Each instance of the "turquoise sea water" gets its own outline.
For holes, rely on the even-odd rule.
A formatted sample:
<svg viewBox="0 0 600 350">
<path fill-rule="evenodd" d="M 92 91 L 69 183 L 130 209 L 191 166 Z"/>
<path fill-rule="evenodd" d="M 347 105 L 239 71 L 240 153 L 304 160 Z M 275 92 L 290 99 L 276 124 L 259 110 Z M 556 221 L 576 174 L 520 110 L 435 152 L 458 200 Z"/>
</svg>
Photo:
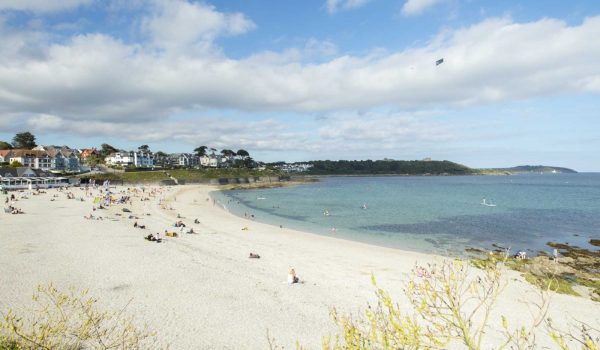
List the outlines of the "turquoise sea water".
<svg viewBox="0 0 600 350">
<path fill-rule="evenodd" d="M 323 177 L 320 182 L 286 188 L 214 192 L 213 196 L 231 212 L 239 216 L 252 215 L 258 221 L 325 235 L 403 249 L 444 254 L 461 254 L 466 247 L 492 249 L 494 244 L 511 248 L 511 252 L 523 249 L 535 253 L 541 250 L 552 251 L 545 242 L 554 241 L 596 249 L 588 243 L 591 238 L 600 239 L 600 174 L 581 173 L 577 174 L 546 174 L 507 176 L 405 177 Z M 481 204 L 483 198 L 497 206 L 485 206 Z"/>
</svg>

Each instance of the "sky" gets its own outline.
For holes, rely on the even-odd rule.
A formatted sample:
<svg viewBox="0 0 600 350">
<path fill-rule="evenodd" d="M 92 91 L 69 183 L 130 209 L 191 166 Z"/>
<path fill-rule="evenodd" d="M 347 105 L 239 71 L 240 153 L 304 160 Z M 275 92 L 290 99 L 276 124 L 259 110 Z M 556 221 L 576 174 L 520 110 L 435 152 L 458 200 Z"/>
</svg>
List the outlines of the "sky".
<svg viewBox="0 0 600 350">
<path fill-rule="evenodd" d="M 39 144 L 88 148 L 107 143 L 122 149 L 134 149 L 145 143 L 154 151 L 189 152 L 201 145 L 222 149 L 247 149 L 255 159 L 265 161 L 301 161 L 323 159 L 423 159 L 449 160 L 478 168 L 541 164 L 574 168 L 579 171 L 600 171 L 600 0 L 499 1 L 495 0 L 240 0 L 206 1 L 184 0 L 0 0 L 0 140 L 11 141 L 16 132 L 31 131 Z"/>
</svg>

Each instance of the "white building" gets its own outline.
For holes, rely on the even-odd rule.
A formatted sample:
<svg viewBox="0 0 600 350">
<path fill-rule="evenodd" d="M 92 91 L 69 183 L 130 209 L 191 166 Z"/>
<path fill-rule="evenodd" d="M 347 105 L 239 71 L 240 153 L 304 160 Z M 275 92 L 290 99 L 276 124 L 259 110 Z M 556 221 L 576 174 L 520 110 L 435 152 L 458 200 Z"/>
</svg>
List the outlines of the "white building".
<svg viewBox="0 0 600 350">
<path fill-rule="evenodd" d="M 154 167 L 154 161 L 153 156 L 151 152 L 135 151 L 119 151 L 111 154 L 105 158 L 106 164 L 113 165 L 118 165 L 126 167 L 128 166 L 141 167 Z"/>
<path fill-rule="evenodd" d="M 199 158 L 201 167 L 211 167 L 215 168 L 219 167 L 220 162 L 221 158 L 220 156 L 212 155 L 205 155 Z"/>
<path fill-rule="evenodd" d="M 305 172 L 309 170 L 309 169 L 313 167 L 313 165 L 308 163 L 292 163 L 290 164 L 286 163 L 276 167 L 280 170 L 284 172 L 290 173 L 295 172 Z"/>
<path fill-rule="evenodd" d="M 42 170 L 47 171 L 53 170 L 52 165 L 53 167 L 52 161 L 53 161 L 46 151 L 36 150 L 20 149 L 11 150 L 8 156 L 8 162 L 11 163 L 16 162 L 20 163 L 24 167 L 28 167 L 34 169 L 38 169 Z"/>
</svg>

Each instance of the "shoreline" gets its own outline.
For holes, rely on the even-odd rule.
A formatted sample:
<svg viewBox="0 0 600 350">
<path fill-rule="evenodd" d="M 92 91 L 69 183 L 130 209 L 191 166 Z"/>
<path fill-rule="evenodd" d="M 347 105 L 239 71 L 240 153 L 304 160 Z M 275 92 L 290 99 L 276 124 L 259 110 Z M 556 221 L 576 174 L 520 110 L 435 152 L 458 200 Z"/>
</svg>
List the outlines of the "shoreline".
<svg viewBox="0 0 600 350">
<path fill-rule="evenodd" d="M 444 257 L 383 247 L 274 226 L 241 218 L 214 206 L 208 195 L 219 186 L 186 185 L 177 187 L 145 187 L 146 194 L 131 192 L 132 204 L 111 205 L 108 209 L 93 211 L 94 216 L 104 216 L 105 220 L 85 220 L 82 216 L 90 214 L 93 199 L 77 188 L 68 189 L 85 200 L 70 199 L 56 190 L 15 202 L 26 213 L 22 215 L 0 214 L 1 235 L 6 247 L 0 258 L 0 275 L 5 283 L 0 284 L 0 310 L 27 308 L 36 285 L 51 282 L 59 289 L 88 289 L 106 308 L 119 309 L 131 301 L 128 310 L 158 333 L 159 337 L 178 349 L 204 348 L 242 348 L 259 349 L 268 347 L 266 331 L 282 345 L 292 348 L 296 342 L 311 348 L 320 348 L 321 337 L 337 331 L 328 311 L 334 306 L 341 313 L 355 314 L 376 300 L 371 280 L 372 274 L 403 308 L 409 305 L 402 292 L 416 264 L 440 263 Z M 549 316 L 559 320 L 569 314 L 591 323 L 598 322 L 599 306 L 590 300 L 552 293 L 553 303 Z M 517 274 L 507 270 L 506 281 L 509 285 L 499 300 L 497 310 L 512 322 L 522 322 L 524 316 L 505 311 L 521 308 L 520 300 L 536 290 Z M 146 242 L 142 237 L 150 233 L 174 230 L 173 222 L 182 220 L 197 233 L 165 238 L 163 243 Z M 286 284 L 286 274 L 293 267 L 304 283 L 293 285 Z M 135 227 L 127 215 L 138 216 L 137 222 L 146 226 L 145 231 Z M 140 200 L 151 190 L 162 191 L 147 201 Z M 501 330 L 500 317 L 494 317 L 493 330 Z M 261 259 L 248 259 L 248 253 L 260 254 Z M 117 187 L 115 192 L 126 191 L 127 187 Z"/>
</svg>

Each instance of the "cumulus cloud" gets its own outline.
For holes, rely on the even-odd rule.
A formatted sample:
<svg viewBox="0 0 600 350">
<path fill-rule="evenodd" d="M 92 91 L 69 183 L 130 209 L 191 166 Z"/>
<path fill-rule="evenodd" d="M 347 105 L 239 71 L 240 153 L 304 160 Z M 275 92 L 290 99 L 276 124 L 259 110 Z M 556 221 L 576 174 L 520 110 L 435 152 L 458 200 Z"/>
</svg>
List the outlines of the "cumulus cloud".
<svg viewBox="0 0 600 350">
<path fill-rule="evenodd" d="M 93 0 L 21 0 L 0 0 L 0 11 L 5 10 L 28 11 L 30 12 L 41 13 L 57 12 L 65 10 L 69 10 L 83 5 L 87 5 L 91 4 Z"/>
<path fill-rule="evenodd" d="M 486 104 L 532 97 L 582 92 L 600 93 L 600 43 L 597 39 L 600 28 L 600 17 L 592 17 L 579 24 L 569 25 L 562 21 L 547 19 L 518 24 L 507 18 L 489 19 L 467 27 L 444 31 L 423 45 L 395 52 L 375 52 L 365 56 L 340 55 L 333 44 L 325 41 L 309 41 L 302 47 L 281 52 L 261 53 L 238 59 L 229 58 L 223 52 L 201 51 L 196 54 L 182 53 L 183 43 L 216 46 L 217 36 L 238 34 L 253 27 L 252 22 L 243 15 L 222 13 L 212 6 L 176 0 L 187 12 L 176 6 L 172 9 L 163 8 L 159 1 L 141 21 L 153 40 L 145 43 L 128 43 L 107 34 L 98 33 L 73 36 L 57 43 L 48 40 L 46 34 L 30 29 L 12 29 L 0 23 L 0 118 L 18 113 L 56 116 L 67 126 L 82 125 L 81 130 L 93 126 L 108 133 L 128 129 L 122 124 L 155 126 L 156 134 L 180 135 L 166 132 L 174 123 L 169 117 L 181 112 L 191 113 L 209 109 L 224 109 L 244 111 L 329 112 L 343 110 L 367 110 L 386 105 L 400 111 Z M 337 132 L 321 130 L 321 136 L 336 139 L 349 138 L 352 132 L 340 133 L 343 128 Z M 175 19 L 182 18 L 182 36 L 176 39 L 177 28 L 170 27 L 166 18 Z M 245 138 L 247 146 L 255 142 L 256 147 L 274 147 L 275 140 L 270 146 Z M 209 18 L 196 28 L 187 16 L 197 19 Z M 443 57 L 445 62 L 436 67 L 435 60 Z M 61 122 L 44 117 L 41 122 Z M 181 139 L 199 137 L 194 133 Z M 162 34 L 158 23 L 165 23 Z M 374 136 L 385 131 L 375 129 Z"/>
<path fill-rule="evenodd" d="M 401 13 L 406 16 L 411 16 L 418 15 L 437 4 L 444 0 L 406 0 L 401 10 Z"/>
<path fill-rule="evenodd" d="M 297 150 L 307 143 L 308 135 L 304 132 L 292 130 L 289 125 L 270 119 L 242 122 L 204 115 L 197 115 L 191 120 L 152 120 L 143 124 L 143 133 L 139 125 L 135 126 L 129 119 L 118 122 L 111 121 L 70 119 L 48 114 L 31 114 L 11 119 L 5 130 L 16 132 L 20 130 L 29 130 L 35 134 L 42 133 L 66 133 L 84 136 L 95 136 L 104 135 L 123 140 L 136 141 L 147 143 L 170 141 L 175 140 L 179 143 L 186 144 L 191 148 L 201 143 L 220 148 L 243 148 L 258 151 L 278 151 Z M 133 128 L 140 132 L 130 132 Z"/>
<path fill-rule="evenodd" d="M 234 35 L 241 34 L 255 28 L 255 24 L 242 13 L 224 13 L 217 11 L 214 6 L 202 3 L 194 3 L 183 0 L 154 0 L 151 14 L 141 20 L 143 32 L 147 32 L 157 47 L 169 49 L 186 49 L 192 46 L 203 48 L 210 47 L 215 38 L 222 35 Z"/>
<path fill-rule="evenodd" d="M 352 9 L 361 7 L 368 3 L 368 2 L 372 0 L 327 0 L 326 3 L 327 12 L 332 13 L 342 10 Z"/>
<path fill-rule="evenodd" d="M 404 149 L 411 149 L 456 140 L 458 132 L 451 127 L 414 114 L 394 112 L 336 112 L 324 115 L 315 126 L 316 132 L 297 129 L 292 125 L 268 118 L 262 120 L 241 122 L 200 114 L 186 120 L 151 120 L 143 124 L 143 132 L 131 132 L 132 128 L 139 131 L 141 127 L 126 119 L 119 122 L 110 121 L 69 119 L 47 114 L 33 114 L 20 117 L 18 122 L 15 118 L 6 130 L 29 130 L 35 134 L 44 133 L 66 133 L 87 136 L 109 135 L 122 140 L 150 143 L 172 140 L 189 145 L 190 150 L 200 142 L 218 148 L 243 148 L 255 151 L 302 151 L 316 154 L 335 150 L 341 156 L 355 152 Z"/>
<path fill-rule="evenodd" d="M 393 112 L 342 113 L 334 113 L 325 118 L 323 125 L 319 129 L 319 135 L 323 143 L 333 143 L 337 147 L 367 150 L 374 150 L 380 148 L 394 149 L 417 146 L 421 147 L 426 144 L 451 141 L 455 139 L 456 133 L 452 128 L 438 123 L 432 122 L 423 117 L 418 117 L 412 114 Z"/>
</svg>

